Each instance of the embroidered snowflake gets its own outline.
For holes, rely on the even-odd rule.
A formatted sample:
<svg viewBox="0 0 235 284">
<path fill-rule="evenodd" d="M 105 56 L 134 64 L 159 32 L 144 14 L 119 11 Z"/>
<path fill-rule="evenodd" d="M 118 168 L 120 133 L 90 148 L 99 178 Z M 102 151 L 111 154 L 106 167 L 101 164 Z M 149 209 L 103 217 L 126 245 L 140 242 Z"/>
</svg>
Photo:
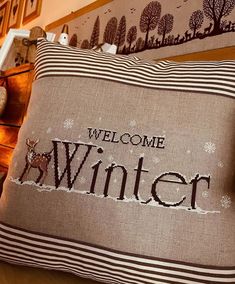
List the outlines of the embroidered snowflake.
<svg viewBox="0 0 235 284">
<path fill-rule="evenodd" d="M 220 201 L 221 202 L 221 206 L 225 208 L 229 208 L 231 205 L 231 198 L 229 196 L 225 195 L 224 197 L 223 195 Z"/>
<path fill-rule="evenodd" d="M 53 128 L 49 127 L 46 132 L 46 133 L 50 134 L 48 133 L 51 133 L 52 129 Z"/>
<path fill-rule="evenodd" d="M 117 179 L 115 178 L 113 182 L 116 183 L 117 183 Z"/>
<path fill-rule="evenodd" d="M 64 127 L 65 129 L 69 129 L 73 127 L 74 121 L 71 119 L 66 119 L 64 122 Z"/>
<path fill-rule="evenodd" d="M 214 143 L 210 142 L 206 142 L 204 146 L 204 151 L 208 153 L 209 154 L 213 154 L 214 153 L 216 149 L 216 145 Z"/>
<path fill-rule="evenodd" d="M 133 153 L 133 149 L 131 149 L 128 151 L 132 154 Z"/>
<path fill-rule="evenodd" d="M 157 157 L 153 157 L 153 163 L 158 164 L 160 161 L 161 160 Z"/>
<path fill-rule="evenodd" d="M 191 150 L 187 150 L 187 152 L 185 153 L 190 154 L 191 152 Z"/>
<path fill-rule="evenodd" d="M 176 190 L 178 193 L 180 189 L 178 188 L 176 188 Z"/>
<path fill-rule="evenodd" d="M 142 178 L 141 183 L 145 183 L 145 180 L 143 179 Z"/>
<path fill-rule="evenodd" d="M 102 117 L 98 117 L 100 118 L 97 120 L 101 121 L 102 119 Z"/>
<path fill-rule="evenodd" d="M 204 198 L 208 198 L 209 194 L 208 191 L 203 191 L 202 194 L 203 199 Z"/>
<path fill-rule="evenodd" d="M 86 182 L 86 178 L 82 176 L 82 177 L 79 178 L 80 185 L 81 184 L 85 184 Z"/>
<path fill-rule="evenodd" d="M 223 162 L 221 161 L 219 161 L 217 165 L 218 165 L 219 168 L 223 168 L 224 166 Z"/>
<path fill-rule="evenodd" d="M 135 120 L 131 120 L 133 121 L 130 121 L 129 125 L 132 127 L 135 127 L 137 124 Z"/>
<path fill-rule="evenodd" d="M 108 159 L 111 163 L 114 159 L 112 155 L 109 155 Z"/>
</svg>

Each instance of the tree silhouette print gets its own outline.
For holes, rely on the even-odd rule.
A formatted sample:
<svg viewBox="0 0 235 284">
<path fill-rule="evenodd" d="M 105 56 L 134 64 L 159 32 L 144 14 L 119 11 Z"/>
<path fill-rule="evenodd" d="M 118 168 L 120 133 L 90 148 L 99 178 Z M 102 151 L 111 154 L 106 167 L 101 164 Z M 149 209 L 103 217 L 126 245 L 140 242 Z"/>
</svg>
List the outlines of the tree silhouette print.
<svg viewBox="0 0 235 284">
<path fill-rule="evenodd" d="M 81 48 L 84 49 L 89 49 L 89 47 L 90 45 L 88 40 L 86 39 L 84 40 L 83 41 L 81 45 Z"/>
<path fill-rule="evenodd" d="M 235 6 L 235 0 L 203 0 L 203 10 L 206 17 L 214 22 L 213 30 L 212 30 L 211 34 L 214 35 L 219 34 L 222 32 L 221 25 L 221 20 L 222 18 L 227 16 L 231 13 Z"/>
<path fill-rule="evenodd" d="M 200 10 L 196 10 L 198 11 L 194 11 L 191 16 L 189 22 L 189 27 L 193 32 L 193 38 L 197 37 L 196 36 L 196 31 L 200 28 L 201 28 L 202 25 L 204 20 L 204 16 L 202 11 Z"/>
<path fill-rule="evenodd" d="M 119 47 L 120 47 L 125 43 L 126 31 L 126 17 L 124 16 L 122 16 L 120 21 L 118 27 L 116 35 L 114 42 L 114 43 L 117 47 L 117 54 L 119 51 Z"/>
<path fill-rule="evenodd" d="M 77 47 L 77 41 L 78 43 L 77 34 L 74 33 L 71 38 L 69 42 L 69 46 Z"/>
<path fill-rule="evenodd" d="M 154 35 L 152 36 L 151 36 L 149 41 L 148 42 L 148 47 L 151 48 L 154 46 L 155 40 L 155 35 Z"/>
<path fill-rule="evenodd" d="M 173 27 L 174 19 L 173 15 L 169 14 L 164 15 L 161 19 L 160 18 L 158 29 L 158 34 L 161 35 L 162 35 L 162 45 L 164 45 L 165 38 L 166 34 L 170 33 L 172 31 Z"/>
<path fill-rule="evenodd" d="M 97 16 L 96 21 L 95 21 L 93 29 L 90 40 L 90 48 L 94 48 L 93 47 L 98 45 L 99 41 L 100 27 L 100 21 L 99 16 Z"/>
<path fill-rule="evenodd" d="M 114 43 L 115 35 L 116 37 L 117 26 L 117 22 L 118 22 L 116 17 L 112 17 L 108 22 L 106 26 L 104 34 L 103 41 L 107 43 L 112 44 Z"/>
<path fill-rule="evenodd" d="M 168 45 L 173 45 L 174 43 L 174 35 L 168 35 L 167 40 L 166 38 L 165 42 L 166 40 Z"/>
<path fill-rule="evenodd" d="M 141 32 L 146 33 L 145 40 L 145 48 L 149 47 L 148 46 L 148 43 L 149 31 L 151 31 L 155 29 L 157 25 L 161 15 L 161 4 L 157 1 L 152 1 L 145 7 L 141 15 L 140 20 L 140 28 Z"/>
<path fill-rule="evenodd" d="M 234 19 L 224 18 L 231 14 L 235 7 L 235 0 L 202 0 L 202 8 L 191 12 L 188 16 L 188 28 L 186 25 L 185 29 L 173 36 L 172 32 L 176 19 L 173 15 L 168 13 L 162 15 L 162 5 L 159 0 L 150 2 L 142 7 L 144 7 L 140 16 L 139 25 L 140 26 L 132 25 L 128 31 L 127 24 L 127 18 L 124 14 L 119 20 L 115 17 L 111 16 L 104 27 L 103 40 L 99 40 L 101 28 L 101 19 L 98 15 L 95 21 L 89 42 L 87 39 L 82 42 L 81 47 L 87 49 L 99 45 L 99 41 L 117 45 L 117 53 L 126 54 L 134 52 L 139 52 L 148 49 L 156 49 L 167 46 L 183 44 L 194 39 L 203 39 L 207 37 L 227 32 L 235 32 L 235 24 Z M 204 28 L 202 24 L 206 22 L 206 18 L 209 19 L 208 24 Z M 142 34 L 137 37 L 137 29 L 140 29 Z M 74 40 L 74 46 L 77 39 L 74 38 L 70 43 L 71 46 Z M 133 12 L 135 8 L 131 8 L 130 11 Z M 105 11 L 105 14 L 112 11 Z M 187 0 L 182 1 L 187 2 Z"/>
<path fill-rule="evenodd" d="M 137 28 L 136 26 L 132 26 L 129 30 L 127 36 L 127 42 L 129 43 L 129 47 L 128 48 L 130 53 L 131 49 L 131 44 L 136 40 L 137 36 Z"/>
<path fill-rule="evenodd" d="M 143 49 L 144 47 L 145 42 L 142 37 L 140 37 L 137 39 L 136 46 L 136 51 L 139 51 Z"/>
</svg>

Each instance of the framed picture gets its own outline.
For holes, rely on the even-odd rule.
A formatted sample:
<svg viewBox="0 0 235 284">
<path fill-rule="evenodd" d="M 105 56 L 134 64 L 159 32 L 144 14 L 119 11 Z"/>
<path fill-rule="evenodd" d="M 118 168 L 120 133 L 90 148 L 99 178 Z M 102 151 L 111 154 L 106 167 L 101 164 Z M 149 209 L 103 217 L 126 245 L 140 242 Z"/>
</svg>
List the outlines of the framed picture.
<svg viewBox="0 0 235 284">
<path fill-rule="evenodd" d="M 21 18 L 22 14 L 23 4 L 23 0 L 12 0 L 11 2 L 11 6 L 10 11 L 8 23 L 8 29 L 13 28 L 18 28 L 20 25 Z"/>
<path fill-rule="evenodd" d="M 42 0 L 25 0 L 24 10 L 23 19 L 23 24 L 25 24 L 29 22 L 40 15 L 41 12 Z"/>
<path fill-rule="evenodd" d="M 5 70 L 14 66 L 11 61 L 14 61 L 15 54 L 15 50 L 13 46 L 14 39 L 19 38 L 28 38 L 29 36 L 29 30 L 11 29 L 10 29 L 8 33 L 0 50 L 0 70 Z"/>
<path fill-rule="evenodd" d="M 7 27 L 8 19 L 9 15 L 9 11 L 10 5 L 9 1 L 5 2 L 4 4 L 0 5 L 0 37 L 3 37 L 5 35 Z"/>
<path fill-rule="evenodd" d="M 20 53 L 23 58 L 25 58 L 27 50 L 27 46 L 26 48 L 25 46 L 20 48 L 19 45 L 16 45 L 16 42 L 21 43 L 23 38 L 29 38 L 30 34 L 30 30 L 18 29 L 10 29 L 8 33 L 0 50 L 0 70 L 6 70 L 10 68 L 15 66 L 15 62 L 17 54 Z M 47 33 L 47 40 L 50 41 L 54 41 L 55 35 L 54 33 L 48 32 Z"/>
</svg>

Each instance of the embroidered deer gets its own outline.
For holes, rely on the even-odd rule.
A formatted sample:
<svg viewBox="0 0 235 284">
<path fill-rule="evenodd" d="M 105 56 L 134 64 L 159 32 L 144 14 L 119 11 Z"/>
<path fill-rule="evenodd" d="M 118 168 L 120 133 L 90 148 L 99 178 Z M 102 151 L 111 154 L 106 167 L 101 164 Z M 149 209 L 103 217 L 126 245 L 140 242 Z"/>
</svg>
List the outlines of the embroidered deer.
<svg viewBox="0 0 235 284">
<path fill-rule="evenodd" d="M 45 152 L 41 154 L 35 152 L 35 148 L 39 141 L 39 139 L 35 141 L 28 139 L 26 139 L 26 144 L 28 148 L 27 154 L 26 154 L 25 158 L 26 162 L 25 167 L 21 176 L 18 180 L 22 183 L 23 178 L 26 173 L 28 175 L 31 168 L 35 168 L 39 170 L 40 173 L 36 181 L 36 183 L 40 183 L 40 185 L 42 185 L 47 175 L 48 171 L 48 165 L 51 159 L 51 154 L 53 150 L 53 149 L 49 152 Z"/>
<path fill-rule="evenodd" d="M 235 21 L 232 25 L 231 30 L 232 31 L 234 32 L 235 30 Z"/>
<path fill-rule="evenodd" d="M 225 26 L 224 30 L 226 31 L 230 31 L 232 26 L 232 22 L 230 20 L 229 23 Z"/>
<path fill-rule="evenodd" d="M 213 25 L 211 22 L 210 25 L 208 27 L 204 28 L 204 35 L 209 34 L 210 34 L 211 29 Z"/>
<path fill-rule="evenodd" d="M 188 29 L 185 33 L 185 41 L 187 41 L 191 39 L 191 33 L 188 32 Z"/>
<path fill-rule="evenodd" d="M 159 41 L 158 37 L 155 42 L 156 42 L 156 47 L 159 47 L 161 43 L 161 41 Z"/>
<path fill-rule="evenodd" d="M 178 44 L 179 42 L 180 34 L 179 36 L 179 33 L 177 37 L 175 37 L 174 42 L 174 44 Z"/>
</svg>

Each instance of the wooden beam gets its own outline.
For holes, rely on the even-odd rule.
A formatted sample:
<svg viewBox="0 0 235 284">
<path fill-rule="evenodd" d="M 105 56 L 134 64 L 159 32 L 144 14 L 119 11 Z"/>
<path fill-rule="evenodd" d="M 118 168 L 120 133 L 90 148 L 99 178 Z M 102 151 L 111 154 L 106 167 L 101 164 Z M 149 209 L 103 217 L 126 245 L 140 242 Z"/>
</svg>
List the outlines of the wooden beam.
<svg viewBox="0 0 235 284">
<path fill-rule="evenodd" d="M 83 15 L 96 9 L 100 7 L 113 1 L 114 0 L 98 0 L 76 11 L 53 22 L 49 24 L 45 27 L 45 31 L 50 31 L 56 28 L 57 27 L 62 25 L 68 22 L 73 20 L 78 17 Z"/>
</svg>

